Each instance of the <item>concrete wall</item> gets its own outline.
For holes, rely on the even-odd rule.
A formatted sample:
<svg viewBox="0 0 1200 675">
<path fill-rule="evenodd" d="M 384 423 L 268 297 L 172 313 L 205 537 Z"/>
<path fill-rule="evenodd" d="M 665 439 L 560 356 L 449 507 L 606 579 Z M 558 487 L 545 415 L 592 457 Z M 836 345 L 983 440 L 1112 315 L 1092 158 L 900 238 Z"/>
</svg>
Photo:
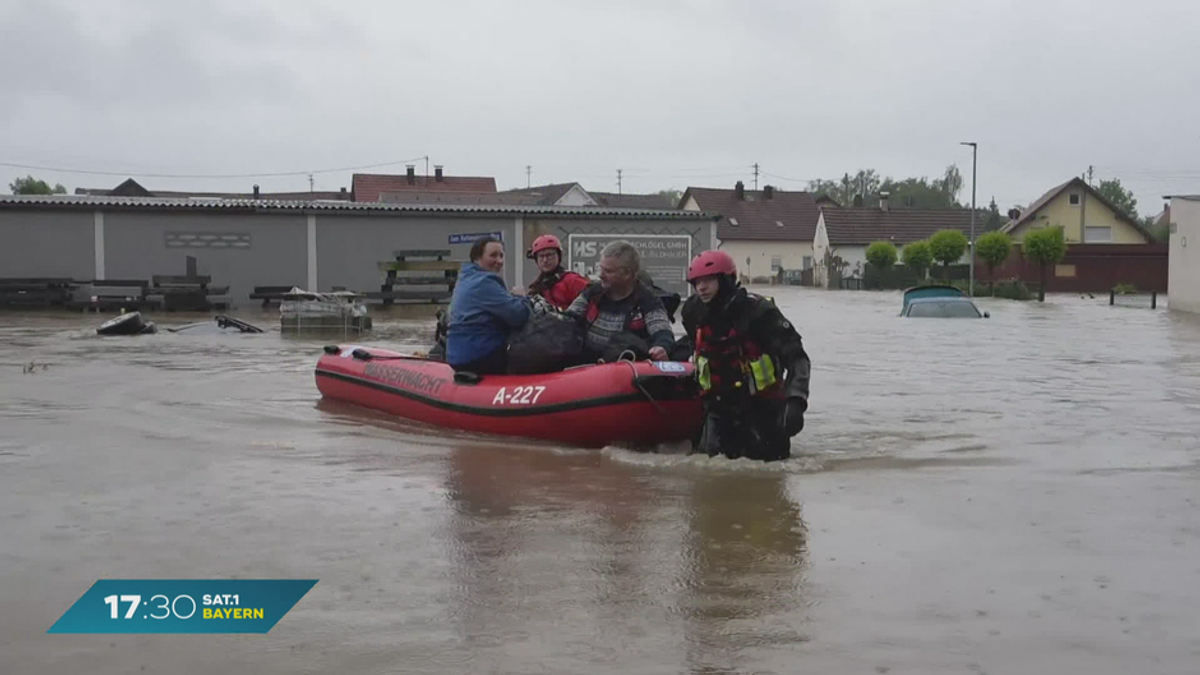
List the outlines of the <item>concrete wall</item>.
<svg viewBox="0 0 1200 675">
<path fill-rule="evenodd" d="M 1169 307 L 1173 310 L 1200 313 L 1200 200 L 1175 198 L 1171 202 L 1171 220 L 1174 225 L 1170 237 L 1169 252 Z"/>
<path fill-rule="evenodd" d="M 198 274 L 211 276 L 213 286 L 229 286 L 229 294 L 235 306 L 249 304 L 254 285 L 305 285 L 307 260 L 306 218 L 302 215 L 277 215 L 253 213 L 108 211 L 104 215 L 104 230 L 106 277 L 112 279 L 150 279 L 155 275 L 182 275 L 186 273 L 186 257 L 196 257 Z M 203 246 L 192 246 L 191 242 L 201 243 L 202 239 L 181 240 L 180 235 L 193 237 L 215 235 L 223 237 L 249 236 L 249 246 L 241 247 L 230 245 L 216 247 L 211 240 Z"/>
<path fill-rule="evenodd" d="M 379 291 L 387 273 L 378 270 L 377 263 L 394 260 L 393 251 L 400 249 L 423 249 L 450 250 L 452 259 L 467 261 L 472 241 L 450 244 L 453 235 L 478 234 L 500 232 L 505 245 L 506 253 L 504 276 L 509 287 L 515 283 L 515 268 L 526 246 L 513 239 L 515 218 L 487 218 L 380 215 L 320 214 L 316 217 L 317 286 L 320 291 L 330 291 L 334 285 L 361 292 Z"/>
<path fill-rule="evenodd" d="M 813 243 L 801 241 L 764 241 L 742 240 L 723 240 L 719 248 L 729 253 L 734 259 L 738 267 L 739 274 L 755 277 L 771 277 L 777 273 L 771 269 L 773 258 L 778 258 L 784 270 L 805 270 L 805 257 L 810 268 L 815 266 Z"/>
<path fill-rule="evenodd" d="M 154 275 L 184 275 L 188 256 L 196 257 L 198 274 L 211 276 L 213 286 L 228 286 L 234 308 L 258 302 L 248 299 L 254 287 L 295 285 L 326 292 L 337 286 L 363 292 L 378 291 L 386 276 L 377 263 L 393 260 L 395 249 L 450 249 L 452 258 L 466 261 L 473 238 L 460 236 L 499 233 L 508 251 L 504 274 L 507 285 L 528 284 L 538 275 L 535 264 L 523 257 L 529 243 L 541 233 L 553 233 L 567 243 L 570 235 L 673 235 L 672 242 L 687 241 L 687 248 L 655 261 L 657 283 L 685 295 L 689 292 L 683 275 L 690 257 L 713 247 L 715 229 L 710 220 L 684 221 L 592 218 L 452 215 L 434 217 L 393 213 L 296 212 L 276 213 L 241 210 L 135 210 L 118 208 L 101 211 L 36 207 L 0 210 L 0 277 L 67 277 L 82 281 L 98 278 L 151 280 Z"/>
<path fill-rule="evenodd" d="M 91 280 L 96 276 L 95 235 L 95 214 L 90 211 L 64 211 L 2 210 L 0 214 L 0 277 L 21 278 L 36 277 L 71 278 L 81 280 Z"/>
<path fill-rule="evenodd" d="M 1109 208 L 1080 188 L 1069 188 L 1037 212 L 1032 220 L 1010 233 L 1015 243 L 1021 241 L 1023 235 L 1033 228 L 1052 226 L 1063 226 L 1066 243 L 1101 243 L 1084 241 L 1084 227 L 1110 227 L 1112 236 L 1111 244 L 1144 244 L 1149 243 L 1141 232 L 1116 216 Z M 1070 204 L 1071 194 L 1079 195 L 1080 204 Z"/>
</svg>

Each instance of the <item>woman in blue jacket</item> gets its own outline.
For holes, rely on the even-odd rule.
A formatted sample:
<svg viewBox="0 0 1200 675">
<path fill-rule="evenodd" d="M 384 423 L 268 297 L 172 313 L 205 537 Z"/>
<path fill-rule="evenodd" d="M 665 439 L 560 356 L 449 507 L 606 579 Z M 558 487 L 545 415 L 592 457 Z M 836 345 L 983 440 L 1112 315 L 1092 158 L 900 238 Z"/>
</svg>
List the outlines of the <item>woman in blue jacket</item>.
<svg viewBox="0 0 1200 675">
<path fill-rule="evenodd" d="M 475 241 L 470 251 L 470 261 L 462 265 L 451 301 L 450 316 L 446 347 L 446 362 L 456 370 L 464 370 L 481 374 L 506 372 L 507 367 L 507 341 L 510 334 L 524 326 L 531 316 L 531 306 L 529 301 L 508 291 L 500 274 L 504 263 L 504 248 L 501 242 L 491 237 L 484 237 Z"/>
</svg>

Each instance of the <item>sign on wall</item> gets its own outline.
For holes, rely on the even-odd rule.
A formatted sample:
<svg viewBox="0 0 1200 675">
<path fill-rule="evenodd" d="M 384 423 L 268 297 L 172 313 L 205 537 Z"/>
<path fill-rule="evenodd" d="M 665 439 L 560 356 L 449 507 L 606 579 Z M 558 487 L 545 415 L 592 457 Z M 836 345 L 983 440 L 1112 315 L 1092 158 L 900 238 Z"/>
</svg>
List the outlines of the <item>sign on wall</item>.
<svg viewBox="0 0 1200 675">
<path fill-rule="evenodd" d="M 503 233 L 498 231 L 496 232 L 475 233 L 461 234 L 450 234 L 448 237 L 448 244 L 467 244 L 472 243 L 481 238 L 489 236 L 503 242 Z"/>
<path fill-rule="evenodd" d="M 567 267 L 571 270 L 594 279 L 600 278 L 596 266 L 603 248 L 613 241 L 626 240 L 639 251 L 642 270 L 650 274 L 656 284 L 666 290 L 678 293 L 684 298 L 690 295 L 690 286 L 686 281 L 686 269 L 692 258 L 692 236 L 685 234 L 573 234 L 568 235 Z"/>
</svg>

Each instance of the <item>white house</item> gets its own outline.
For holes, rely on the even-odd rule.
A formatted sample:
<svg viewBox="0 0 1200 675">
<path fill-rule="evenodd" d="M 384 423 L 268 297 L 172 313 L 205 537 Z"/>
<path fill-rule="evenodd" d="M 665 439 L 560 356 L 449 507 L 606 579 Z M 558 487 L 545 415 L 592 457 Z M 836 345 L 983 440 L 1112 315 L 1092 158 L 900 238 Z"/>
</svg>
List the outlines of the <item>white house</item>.
<svg viewBox="0 0 1200 675">
<path fill-rule="evenodd" d="M 957 229 L 970 237 L 971 213 L 970 209 L 933 209 L 893 208 L 885 195 L 877 207 L 822 208 L 820 212 L 813 243 L 813 253 L 815 261 L 814 284 L 819 287 L 829 287 L 833 284 L 829 267 L 839 258 L 843 266 L 842 275 L 849 278 L 861 278 L 866 264 L 866 248 L 875 241 L 888 241 L 900 249 L 906 244 L 925 239 L 942 230 Z M 977 215 L 975 224 L 977 236 L 982 233 L 982 222 Z M 969 260 L 969 255 L 964 253 L 963 260 Z"/>
<path fill-rule="evenodd" d="M 683 210 L 701 211 L 720 215 L 717 225 L 718 248 L 732 254 L 740 274 L 750 278 L 774 277 L 781 270 L 806 270 L 814 268 L 813 241 L 819 210 L 819 201 L 812 193 L 784 191 L 766 185 L 762 191 L 745 189 L 739 180 L 732 189 L 689 187 L 680 199 Z"/>
<path fill-rule="evenodd" d="M 1170 237 L 1168 291 L 1170 309 L 1195 313 L 1200 313 L 1200 195 L 1170 197 L 1170 215 L 1172 223 Z"/>
</svg>

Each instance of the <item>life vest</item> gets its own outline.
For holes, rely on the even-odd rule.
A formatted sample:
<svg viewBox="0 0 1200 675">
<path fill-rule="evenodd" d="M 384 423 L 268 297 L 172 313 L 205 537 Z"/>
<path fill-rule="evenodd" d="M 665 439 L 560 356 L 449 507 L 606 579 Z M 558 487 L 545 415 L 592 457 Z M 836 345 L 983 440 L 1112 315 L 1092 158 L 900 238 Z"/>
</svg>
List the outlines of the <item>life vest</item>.
<svg viewBox="0 0 1200 675">
<path fill-rule="evenodd" d="M 725 333 L 718 333 L 707 320 L 697 327 L 695 338 L 695 367 L 702 396 L 729 394 L 741 391 L 745 395 L 781 398 L 783 393 L 781 364 L 779 358 L 770 354 L 751 337 L 750 324 L 760 313 L 762 303 L 769 303 L 770 299 L 754 294 L 747 294 L 747 298 L 756 304 L 746 308 Z"/>
<path fill-rule="evenodd" d="M 530 292 L 534 295 L 539 295 L 560 310 L 566 310 L 578 295 L 591 284 L 590 280 L 574 272 L 566 271 L 561 266 L 556 270 L 549 273 L 542 273 L 530 286 Z"/>
<path fill-rule="evenodd" d="M 648 337 L 645 318 L 641 308 L 645 304 L 651 304 L 657 299 L 653 292 L 640 283 L 634 289 L 634 300 L 625 318 L 624 331 L 633 333 L 643 337 Z M 600 315 L 600 304 L 604 297 L 604 290 L 598 281 L 583 291 L 582 295 L 587 299 L 588 305 L 585 314 L 586 323 L 590 326 Z"/>
</svg>

